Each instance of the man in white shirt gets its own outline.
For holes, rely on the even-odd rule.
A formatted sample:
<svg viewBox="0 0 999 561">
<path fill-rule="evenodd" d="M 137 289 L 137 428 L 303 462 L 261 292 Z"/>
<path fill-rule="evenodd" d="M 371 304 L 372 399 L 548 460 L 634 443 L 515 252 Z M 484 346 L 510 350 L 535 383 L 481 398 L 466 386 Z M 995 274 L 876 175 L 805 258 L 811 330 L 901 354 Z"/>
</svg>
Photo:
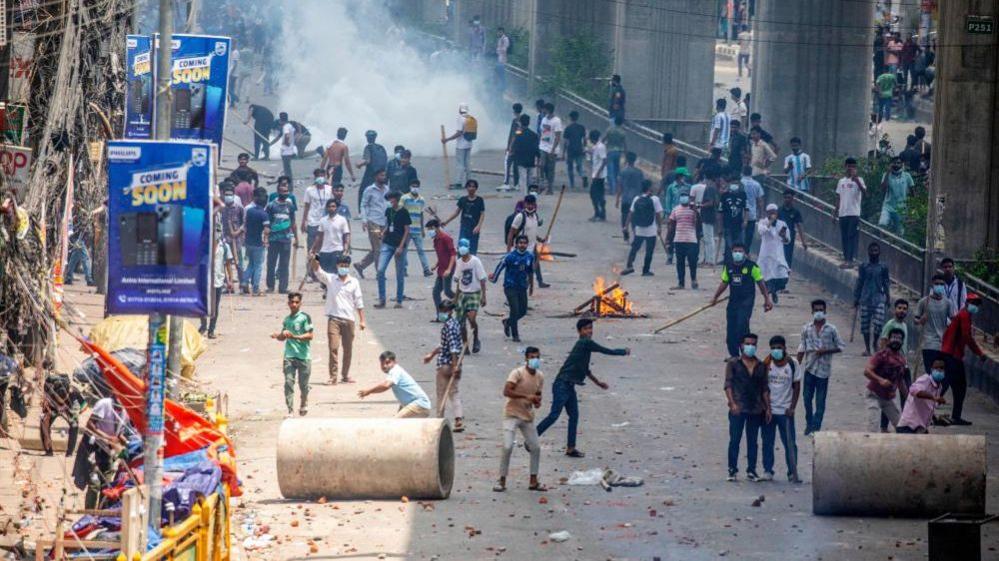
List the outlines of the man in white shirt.
<svg viewBox="0 0 999 561">
<path fill-rule="evenodd" d="M 555 105 L 549 101 L 545 106 L 545 116 L 542 120 L 539 147 L 541 158 L 541 173 L 542 187 L 546 187 L 547 194 L 552 194 L 558 150 L 560 145 L 563 131 L 563 126 L 560 118 L 555 115 Z"/>
<path fill-rule="evenodd" d="M 479 353 L 481 346 L 477 321 L 477 312 L 479 308 L 486 306 L 486 281 L 488 277 L 480 259 L 470 253 L 470 240 L 463 238 L 459 240 L 457 249 L 459 256 L 455 264 L 454 278 L 457 285 L 456 305 L 455 310 L 456 317 L 462 325 L 462 338 L 467 352 L 468 347 L 467 342 L 468 338 L 465 320 L 471 325 L 473 336 L 472 353 Z"/>
<path fill-rule="evenodd" d="M 727 101 L 722 98 L 716 99 L 716 112 L 712 119 L 710 138 L 709 142 L 708 149 L 715 148 L 726 149 L 728 145 L 730 134 L 730 128 L 731 118 L 726 111 Z"/>
<path fill-rule="evenodd" d="M 278 124 L 281 130 L 280 143 L 280 154 L 282 159 L 283 169 L 283 174 L 289 178 L 293 177 L 291 161 L 297 154 L 297 148 L 295 144 L 295 127 L 290 123 L 287 112 L 280 112 Z"/>
<path fill-rule="evenodd" d="M 748 117 L 748 110 L 746 105 L 742 98 L 742 90 L 738 87 L 734 87 L 729 90 L 731 97 L 731 106 L 728 111 L 731 121 L 738 121 L 742 124 L 745 125 Z"/>
<path fill-rule="evenodd" d="M 477 136 L 477 125 L 471 126 L 476 121 L 469 113 L 469 107 L 467 103 L 460 103 L 459 108 L 459 115 L 454 132 L 451 136 L 442 139 L 443 144 L 456 139 L 456 184 L 461 186 L 465 185 L 469 177 L 470 167 L 470 153 L 472 149 L 474 140 Z"/>
<path fill-rule="evenodd" d="M 327 181 L 325 169 L 317 167 L 314 171 L 314 183 L 306 188 L 304 199 L 304 209 L 302 217 L 301 232 L 306 234 L 306 248 L 313 248 L 319 227 L 319 222 L 325 214 L 325 203 L 332 198 L 332 190 Z M 315 280 L 311 275 L 307 275 L 308 280 Z"/>
<path fill-rule="evenodd" d="M 336 384 L 338 380 L 338 370 L 342 371 L 342 382 L 347 383 L 355 382 L 349 376 L 355 330 L 355 313 L 358 320 L 357 326 L 363 331 L 366 327 L 363 307 L 363 300 L 359 282 L 356 278 L 350 276 L 350 255 L 342 255 L 337 259 L 336 273 L 332 274 L 322 270 L 318 259 L 313 258 L 310 263 L 313 274 L 317 275 L 327 288 L 325 311 L 328 320 L 329 368 L 329 384 Z M 343 348 L 343 363 L 340 369 L 338 356 L 341 344 Z"/>
<path fill-rule="evenodd" d="M 431 404 L 429 398 L 419 385 L 406 370 L 397 363 L 396 355 L 391 351 L 385 351 L 378 357 L 382 371 L 386 374 L 386 378 L 383 382 L 359 391 L 358 396 L 363 399 L 369 395 L 391 390 L 399 404 L 399 409 L 394 418 L 428 418 L 431 413 Z"/>
<path fill-rule="evenodd" d="M 838 198 L 837 213 L 832 219 L 839 222 L 841 233 L 841 239 L 844 261 L 840 268 L 851 268 L 856 257 L 859 240 L 859 227 L 863 195 L 867 189 L 863 179 L 857 174 L 857 160 L 851 157 L 845 160 L 845 177 L 841 178 L 837 184 L 836 193 Z"/>
<path fill-rule="evenodd" d="M 607 154 L 606 145 L 601 141 L 600 130 L 590 130 L 589 137 L 591 146 L 589 150 L 591 169 L 590 196 L 594 211 L 594 215 L 590 220 L 591 222 L 606 221 L 605 183 L 607 176 L 607 170 L 606 166 Z"/>
<path fill-rule="evenodd" d="M 338 202 L 334 199 L 328 199 L 326 203 L 326 214 L 318 221 L 316 238 L 309 248 L 311 256 L 318 257 L 321 269 L 331 274 L 336 273 L 337 261 L 341 255 L 350 253 L 350 230 L 348 220 L 340 214 Z"/>
</svg>

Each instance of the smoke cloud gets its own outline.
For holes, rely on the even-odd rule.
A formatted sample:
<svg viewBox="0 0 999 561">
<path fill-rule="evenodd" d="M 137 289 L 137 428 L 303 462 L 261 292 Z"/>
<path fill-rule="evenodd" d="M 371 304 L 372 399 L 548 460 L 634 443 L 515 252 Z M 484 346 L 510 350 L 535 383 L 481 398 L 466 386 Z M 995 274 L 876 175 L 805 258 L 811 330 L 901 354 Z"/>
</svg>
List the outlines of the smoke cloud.
<svg viewBox="0 0 999 561">
<path fill-rule="evenodd" d="M 501 119 L 490 116 L 492 99 L 479 73 L 472 71 L 470 63 L 457 53 L 428 53 L 414 47 L 404 31 L 393 25 L 381 2 L 373 0 L 284 0 L 285 18 L 283 37 L 276 41 L 279 54 L 278 111 L 287 111 L 291 119 L 298 120 L 310 128 L 314 140 L 328 145 L 341 125 L 349 129 L 348 144 L 356 148 L 364 143 L 363 133 L 371 128 L 378 132 L 378 141 L 390 152 L 394 145 L 403 145 L 419 156 L 440 156 L 440 126 L 444 124 L 450 136 L 458 121 L 458 104 L 467 103 L 480 125 L 476 149 L 504 149 L 508 124 Z"/>
</svg>

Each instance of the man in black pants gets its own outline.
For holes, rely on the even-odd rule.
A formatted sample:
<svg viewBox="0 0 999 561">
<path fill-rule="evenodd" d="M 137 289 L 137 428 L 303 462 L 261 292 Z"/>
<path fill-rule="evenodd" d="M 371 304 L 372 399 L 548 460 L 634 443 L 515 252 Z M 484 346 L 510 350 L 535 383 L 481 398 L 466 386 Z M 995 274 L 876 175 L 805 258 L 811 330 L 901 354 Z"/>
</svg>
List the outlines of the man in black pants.
<svg viewBox="0 0 999 561">
<path fill-rule="evenodd" d="M 633 263 L 641 246 L 645 244 L 645 253 L 642 276 L 653 276 L 651 269 L 652 258 L 656 243 L 662 223 L 663 208 L 658 197 L 651 197 L 652 182 L 648 180 L 643 180 L 641 188 L 641 195 L 635 198 L 631 204 L 624 226 L 626 233 L 631 225 L 634 225 L 634 235 L 631 246 L 626 267 L 620 274 L 626 275 L 634 272 Z"/>
<path fill-rule="evenodd" d="M 575 324 L 579 337 L 562 366 L 553 384 L 552 405 L 550 413 L 537 427 L 539 437 L 557 420 L 564 407 L 568 416 L 568 429 L 566 455 L 570 457 L 581 458 L 585 455 L 576 448 L 576 434 L 579 416 L 576 386 L 584 385 L 587 378 L 603 390 L 608 389 L 608 385 L 596 378 L 590 370 L 590 360 L 593 352 L 618 356 L 628 356 L 631 352 L 629 348 L 609 349 L 593 341 L 593 319 L 581 319 Z"/>
<path fill-rule="evenodd" d="M 509 317 L 503 320 L 505 335 L 510 336 L 514 342 L 520 342 L 518 322 L 527 314 L 528 300 L 528 295 L 533 293 L 533 272 L 535 257 L 533 252 L 528 251 L 529 238 L 525 235 L 517 235 L 515 242 L 515 249 L 507 254 L 500 262 L 490 276 L 490 280 L 495 283 L 498 279 L 500 271 L 504 271 L 504 291 L 509 307 Z"/>
<path fill-rule="evenodd" d="M 836 193 L 838 197 L 837 213 L 833 218 L 834 222 L 838 220 L 841 231 L 841 241 L 844 260 L 840 268 L 851 268 L 857 253 L 859 238 L 859 226 L 862 204 L 862 199 L 867 190 L 864 180 L 857 174 L 857 161 L 853 158 L 846 158 L 845 163 L 846 174 L 837 184 Z"/>
<path fill-rule="evenodd" d="M 594 215 L 590 220 L 591 222 L 600 221 L 606 221 L 605 183 L 607 174 L 607 152 L 605 144 L 600 140 L 601 134 L 599 130 L 590 130 L 589 139 L 592 146 L 590 150 L 591 172 L 590 196 L 594 211 Z"/>
<path fill-rule="evenodd" d="M 980 312 L 981 302 L 980 296 L 974 293 L 968 293 L 965 307 L 958 312 L 952 319 L 944 334 L 941 349 L 941 356 L 945 361 L 945 379 L 940 395 L 944 395 L 949 387 L 953 387 L 953 406 L 951 418 L 951 423 L 957 425 L 971 425 L 971 422 L 963 418 L 963 405 L 967 389 L 967 381 L 964 360 L 965 349 L 970 349 L 981 360 L 985 360 L 985 354 L 974 338 L 972 330 L 972 317 Z"/>
<path fill-rule="evenodd" d="M 732 258 L 725 263 L 721 275 L 721 281 L 711 301 L 711 305 L 716 305 L 722 294 L 729 288 L 730 296 L 726 311 L 727 331 L 726 342 L 730 358 L 735 359 L 740 356 L 740 348 L 744 335 L 750 331 L 750 322 L 755 302 L 754 284 L 764 298 L 764 310 L 769 311 L 774 307 L 763 279 L 762 273 L 758 265 L 747 258 L 745 245 L 739 242 L 732 245 Z"/>
<path fill-rule="evenodd" d="M 271 131 L 274 127 L 274 114 L 268 109 L 260 105 L 251 104 L 248 108 L 250 114 L 244 123 L 247 123 L 251 118 L 254 122 L 252 127 L 254 132 L 254 150 L 253 159 L 258 160 L 262 151 L 264 161 L 269 159 L 269 149 L 271 144 L 268 140 Z"/>
</svg>

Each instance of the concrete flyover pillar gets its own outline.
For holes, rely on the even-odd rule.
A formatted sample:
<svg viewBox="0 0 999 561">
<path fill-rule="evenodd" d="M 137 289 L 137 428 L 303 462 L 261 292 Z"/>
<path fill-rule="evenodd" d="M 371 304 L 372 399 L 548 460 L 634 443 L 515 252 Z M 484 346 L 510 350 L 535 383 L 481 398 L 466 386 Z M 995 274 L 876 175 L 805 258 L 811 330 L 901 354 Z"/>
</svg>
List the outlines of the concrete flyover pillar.
<svg viewBox="0 0 999 561">
<path fill-rule="evenodd" d="M 868 121 L 872 100 L 872 49 L 874 34 L 874 2 L 814 0 L 758 0 L 754 27 L 753 81 L 751 111 L 761 113 L 764 127 L 774 135 L 784 156 L 790 137 L 800 136 L 815 165 L 821 165 L 828 157 L 866 154 Z"/>
<path fill-rule="evenodd" d="M 984 513 L 986 503 L 986 437 L 977 435 L 917 435 L 822 431 L 815 434 L 812 477 L 813 499 L 813 513 L 823 515 L 898 516 L 931 517 L 950 512 L 972 514 Z"/>
<path fill-rule="evenodd" d="M 348 418 L 302 418 L 285 420 L 279 430 L 276 459 L 279 488 L 284 498 L 307 499 L 325 497 L 332 499 L 396 499 L 403 496 L 416 499 L 447 499 L 450 493 L 454 477 L 454 449 L 451 430 L 443 419 Z"/>
<path fill-rule="evenodd" d="M 995 29 L 990 33 L 973 33 L 968 30 L 969 16 L 991 16 L 994 28 L 999 22 L 999 0 L 948 0 L 939 4 L 939 45 L 936 62 L 934 125 L 932 132 L 932 187 L 940 201 L 937 232 L 940 237 L 935 247 L 956 258 L 969 258 L 981 247 L 999 248 L 999 88 L 996 83 L 999 72 L 999 30 Z"/>
<path fill-rule="evenodd" d="M 699 145 L 706 141 L 712 106 L 712 94 L 714 74 L 715 18 L 712 3 L 701 0 L 661 0 L 655 3 L 644 0 L 619 0 L 614 11 L 614 38 L 615 72 L 621 75 L 627 94 L 627 118 L 658 130 L 673 132 L 679 138 Z"/>
</svg>

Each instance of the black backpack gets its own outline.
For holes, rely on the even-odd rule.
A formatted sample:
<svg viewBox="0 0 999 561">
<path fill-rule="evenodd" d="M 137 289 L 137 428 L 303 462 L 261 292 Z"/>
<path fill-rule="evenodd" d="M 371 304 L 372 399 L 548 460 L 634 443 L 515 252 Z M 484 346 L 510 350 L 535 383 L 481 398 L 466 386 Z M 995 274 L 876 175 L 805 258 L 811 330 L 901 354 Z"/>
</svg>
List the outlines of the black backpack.
<svg viewBox="0 0 999 561">
<path fill-rule="evenodd" d="M 647 227 L 652 225 L 655 221 L 655 209 L 654 204 L 650 196 L 640 196 L 636 199 L 632 213 L 632 224 L 637 227 Z"/>
</svg>

